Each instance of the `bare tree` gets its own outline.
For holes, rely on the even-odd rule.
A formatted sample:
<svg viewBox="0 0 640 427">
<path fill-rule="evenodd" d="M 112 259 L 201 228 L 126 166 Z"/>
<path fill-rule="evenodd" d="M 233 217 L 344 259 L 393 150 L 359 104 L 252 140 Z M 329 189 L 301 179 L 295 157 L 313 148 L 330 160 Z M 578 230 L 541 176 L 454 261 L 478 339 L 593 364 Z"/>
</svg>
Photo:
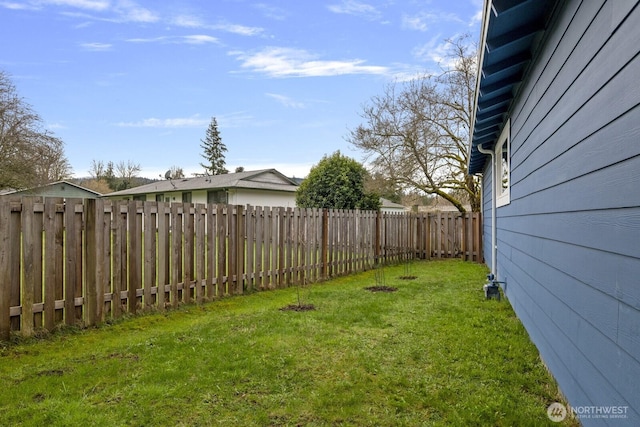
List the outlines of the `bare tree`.
<svg viewBox="0 0 640 427">
<path fill-rule="evenodd" d="M 361 117 L 366 121 L 348 134 L 347 140 L 356 147 L 364 151 L 375 173 L 385 178 L 394 186 L 408 191 L 418 190 L 428 195 L 437 195 L 450 202 L 461 212 L 465 211 L 465 203 L 469 203 L 473 211 L 480 210 L 480 190 L 477 179 L 467 174 L 468 145 L 475 87 L 476 51 L 467 44 L 468 36 L 448 41 L 447 63 L 440 75 L 428 75 L 403 83 L 395 83 L 387 86 L 382 95 L 373 97 L 363 108 Z"/>
<path fill-rule="evenodd" d="M 89 170 L 89 173 L 91 177 L 97 180 L 104 179 L 106 176 L 105 172 L 106 172 L 105 166 L 104 162 L 100 160 L 96 161 L 97 160 L 93 159 Z"/>
<path fill-rule="evenodd" d="M 118 184 L 114 172 L 114 166 L 112 160 L 105 164 L 102 160 L 97 160 L 93 159 L 90 166 L 89 173 L 92 178 L 93 179 L 84 184 L 86 187 L 104 194 L 117 190 L 117 186 Z"/>
<path fill-rule="evenodd" d="M 67 178 L 71 175 L 71 167 L 64 154 L 64 143 L 47 130 L 43 129 L 42 120 L 23 99 L 19 97 L 15 88 L 7 74 L 0 70 L 0 188 L 23 189 Z"/>
<path fill-rule="evenodd" d="M 130 160 L 126 161 L 128 162 L 120 161 L 115 164 L 115 169 L 117 176 L 120 180 L 119 190 L 127 189 L 132 187 L 132 182 L 135 177 L 137 177 L 141 170 L 141 167 L 139 163 L 135 163 Z"/>
<path fill-rule="evenodd" d="M 174 165 L 168 170 L 168 174 L 165 174 L 165 178 L 170 177 L 167 179 L 180 179 L 185 178 L 185 174 L 183 168 L 182 168 L 178 166 Z"/>
</svg>

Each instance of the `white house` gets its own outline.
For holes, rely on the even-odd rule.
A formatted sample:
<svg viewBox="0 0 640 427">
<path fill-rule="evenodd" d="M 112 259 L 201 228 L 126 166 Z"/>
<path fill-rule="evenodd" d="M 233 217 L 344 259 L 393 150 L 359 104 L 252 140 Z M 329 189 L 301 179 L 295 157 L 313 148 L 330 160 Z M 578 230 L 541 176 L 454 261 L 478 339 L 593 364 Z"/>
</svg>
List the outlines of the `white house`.
<svg viewBox="0 0 640 427">
<path fill-rule="evenodd" d="M 381 205 L 380 210 L 381 212 L 390 213 L 402 213 L 407 212 L 407 210 L 404 205 L 396 203 L 384 198 L 380 198 Z"/>
<path fill-rule="evenodd" d="M 296 182 L 274 169 L 259 170 L 200 177 L 162 180 L 145 185 L 104 195 L 103 198 L 151 201 L 203 203 L 220 203 L 236 205 L 295 207 L 295 193 L 298 187 Z"/>
</svg>

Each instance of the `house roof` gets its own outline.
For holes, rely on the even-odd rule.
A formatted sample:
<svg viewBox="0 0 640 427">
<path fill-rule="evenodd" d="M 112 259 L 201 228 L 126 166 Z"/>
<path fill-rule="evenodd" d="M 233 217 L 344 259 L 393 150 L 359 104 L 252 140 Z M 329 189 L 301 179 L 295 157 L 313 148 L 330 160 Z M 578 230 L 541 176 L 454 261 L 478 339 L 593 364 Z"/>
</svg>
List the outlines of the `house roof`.
<svg viewBox="0 0 640 427">
<path fill-rule="evenodd" d="M 99 198 L 102 194 L 93 190 L 71 182 L 64 180 L 49 183 L 39 186 L 27 189 L 17 190 L 11 189 L 0 191 L 0 195 L 5 195 L 29 193 L 35 193 L 41 190 L 61 184 L 67 185 L 78 189 L 94 195 Z"/>
<path fill-rule="evenodd" d="M 389 200 L 381 197 L 380 200 L 382 209 L 388 209 L 405 210 L 405 206 L 401 204 L 396 203 Z"/>
<path fill-rule="evenodd" d="M 508 117 L 508 112 L 519 86 L 526 74 L 528 66 L 539 45 L 551 15 L 558 2 L 551 0 L 485 0 L 480 48 L 480 56 L 475 95 L 475 104 L 473 112 L 468 171 L 472 174 L 481 172 L 485 163 L 485 155 L 478 151 L 478 146 L 489 149 L 493 148 Z"/>
<path fill-rule="evenodd" d="M 158 181 L 129 189 L 106 194 L 105 197 L 120 196 L 125 196 L 154 193 L 162 193 L 201 190 L 208 190 L 238 188 L 276 191 L 295 192 L 298 187 L 294 181 L 274 169 L 266 169 L 262 170 L 249 171 L 191 178 L 187 178 Z"/>
</svg>

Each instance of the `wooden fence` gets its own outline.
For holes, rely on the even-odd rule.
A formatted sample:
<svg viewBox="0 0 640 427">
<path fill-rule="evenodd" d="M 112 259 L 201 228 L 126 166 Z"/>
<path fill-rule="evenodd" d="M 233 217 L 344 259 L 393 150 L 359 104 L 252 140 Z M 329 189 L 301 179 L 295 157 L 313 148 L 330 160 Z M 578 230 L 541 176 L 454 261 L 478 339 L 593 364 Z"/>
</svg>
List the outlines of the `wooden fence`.
<svg viewBox="0 0 640 427">
<path fill-rule="evenodd" d="M 124 314 L 147 310 L 162 310 L 183 303 L 207 301 L 224 296 L 307 283 L 372 268 L 376 263 L 401 262 L 415 258 L 425 259 L 458 257 L 472 261 L 482 261 L 480 213 L 388 214 L 371 211 L 328 210 L 177 203 L 40 198 L 31 197 L 15 198 L 0 197 L 0 339 L 8 339 L 12 330 L 27 336 L 42 328 L 51 330 L 61 325 L 93 325 Z"/>
</svg>

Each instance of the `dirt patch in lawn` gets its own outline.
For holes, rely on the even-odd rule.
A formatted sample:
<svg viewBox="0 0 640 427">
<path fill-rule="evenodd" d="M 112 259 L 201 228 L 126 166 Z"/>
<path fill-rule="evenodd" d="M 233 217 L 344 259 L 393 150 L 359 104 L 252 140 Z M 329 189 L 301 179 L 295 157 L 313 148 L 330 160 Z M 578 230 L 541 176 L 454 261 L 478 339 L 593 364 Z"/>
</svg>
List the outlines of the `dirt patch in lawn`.
<svg viewBox="0 0 640 427">
<path fill-rule="evenodd" d="M 385 286 L 370 286 L 363 289 L 373 292 L 393 292 L 397 291 L 397 288 L 393 287 Z"/>
<path fill-rule="evenodd" d="M 307 311 L 311 311 L 315 310 L 315 306 L 312 304 L 291 304 L 281 308 L 280 307 L 280 311 L 296 311 L 300 312 Z"/>
</svg>

